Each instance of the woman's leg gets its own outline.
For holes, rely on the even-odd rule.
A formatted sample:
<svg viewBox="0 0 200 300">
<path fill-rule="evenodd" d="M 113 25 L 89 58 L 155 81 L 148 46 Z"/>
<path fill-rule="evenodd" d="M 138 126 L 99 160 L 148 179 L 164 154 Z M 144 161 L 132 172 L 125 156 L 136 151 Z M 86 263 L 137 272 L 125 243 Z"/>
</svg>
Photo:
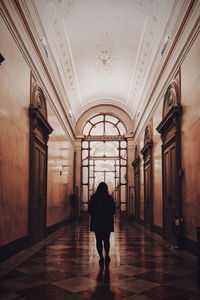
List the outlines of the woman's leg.
<svg viewBox="0 0 200 300">
<path fill-rule="evenodd" d="M 98 232 L 95 232 L 96 242 L 96 246 L 98 253 L 100 257 L 100 259 L 103 258 L 103 246 L 102 242 L 103 242 L 102 234 Z"/>
<path fill-rule="evenodd" d="M 105 232 L 104 235 L 103 239 L 104 241 L 104 247 L 106 256 L 109 256 L 110 246 L 110 232 Z"/>
</svg>

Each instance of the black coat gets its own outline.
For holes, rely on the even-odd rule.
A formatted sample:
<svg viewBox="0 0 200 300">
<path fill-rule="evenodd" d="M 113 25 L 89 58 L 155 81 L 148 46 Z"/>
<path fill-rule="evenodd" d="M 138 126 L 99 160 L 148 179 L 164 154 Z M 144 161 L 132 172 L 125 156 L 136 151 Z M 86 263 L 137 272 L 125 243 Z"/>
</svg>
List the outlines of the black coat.
<svg viewBox="0 0 200 300">
<path fill-rule="evenodd" d="M 91 198 L 88 204 L 88 211 L 91 216 L 90 223 L 90 231 L 103 232 L 113 232 L 114 230 L 114 218 L 113 216 L 115 212 L 115 203 L 113 199 L 109 194 L 101 195 L 94 194 Z"/>
</svg>

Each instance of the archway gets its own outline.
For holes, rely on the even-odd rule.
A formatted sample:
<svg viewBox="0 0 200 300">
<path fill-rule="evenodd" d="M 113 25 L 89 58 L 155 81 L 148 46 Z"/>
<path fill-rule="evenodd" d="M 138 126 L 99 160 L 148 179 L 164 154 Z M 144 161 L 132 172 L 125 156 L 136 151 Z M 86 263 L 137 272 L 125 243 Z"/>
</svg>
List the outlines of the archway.
<svg viewBox="0 0 200 300">
<path fill-rule="evenodd" d="M 100 182 L 104 181 L 108 184 L 110 193 L 113 197 L 116 203 L 116 206 L 122 211 L 127 211 L 127 140 L 125 136 L 127 130 L 122 122 L 117 117 L 110 114 L 103 114 L 103 113 L 95 116 L 88 120 L 83 129 L 83 133 L 84 137 L 82 141 L 81 155 L 81 211 L 87 210 L 87 206 L 88 200 L 93 193 Z"/>
</svg>

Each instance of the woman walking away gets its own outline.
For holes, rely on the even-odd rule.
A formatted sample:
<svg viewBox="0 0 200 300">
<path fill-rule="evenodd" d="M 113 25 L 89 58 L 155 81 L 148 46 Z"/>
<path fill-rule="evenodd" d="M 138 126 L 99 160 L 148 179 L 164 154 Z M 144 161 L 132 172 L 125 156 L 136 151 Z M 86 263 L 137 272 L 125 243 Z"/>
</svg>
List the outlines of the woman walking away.
<svg viewBox="0 0 200 300">
<path fill-rule="evenodd" d="M 96 192 L 94 194 L 91 198 L 88 205 L 88 211 L 91 216 L 90 223 L 90 231 L 93 231 L 95 233 L 97 250 L 100 257 L 99 264 L 102 265 L 104 264 L 103 247 L 104 245 L 105 255 L 105 262 L 108 263 L 110 262 L 109 252 L 110 250 L 110 233 L 114 231 L 114 218 L 113 216 L 115 212 L 115 204 L 113 199 L 108 193 L 108 188 L 107 183 L 101 182 L 97 188 Z"/>
</svg>

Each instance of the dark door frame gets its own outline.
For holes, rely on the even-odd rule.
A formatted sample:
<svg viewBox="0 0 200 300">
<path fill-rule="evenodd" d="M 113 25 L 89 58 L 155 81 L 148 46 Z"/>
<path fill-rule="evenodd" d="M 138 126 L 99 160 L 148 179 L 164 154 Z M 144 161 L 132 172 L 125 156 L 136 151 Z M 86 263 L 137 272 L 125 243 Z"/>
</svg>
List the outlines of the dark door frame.
<svg viewBox="0 0 200 300">
<path fill-rule="evenodd" d="M 47 144 L 49 136 L 53 130 L 48 122 L 47 117 L 46 100 L 43 91 L 37 83 L 33 82 L 32 85 L 32 91 L 31 104 L 29 109 L 30 121 L 30 156 L 29 179 L 29 206 L 28 223 L 29 243 L 32 244 L 39 241 L 45 236 L 46 224 L 46 213 L 47 205 L 46 200 L 47 194 L 47 175 L 48 153 L 48 148 Z M 36 145 L 38 145 L 38 149 L 40 148 L 42 153 L 45 155 L 44 164 L 44 169 L 40 172 L 40 176 L 44 176 L 42 179 L 44 189 L 42 197 L 39 197 L 37 205 L 34 204 L 35 198 L 34 190 L 35 180 L 34 182 L 35 174 L 35 169 L 36 165 L 35 158 L 35 153 Z M 35 210 L 35 206 L 39 206 L 44 212 L 43 217 L 43 222 L 41 230 L 41 234 L 37 233 L 35 227 L 36 229 L 37 218 Z"/>
<path fill-rule="evenodd" d="M 132 161 L 132 165 L 134 169 L 134 186 L 135 210 L 135 220 L 138 222 L 140 222 L 140 160 L 139 155 L 136 154 L 136 156 L 133 162 Z"/>
<path fill-rule="evenodd" d="M 153 224 L 153 181 L 152 162 L 152 151 L 153 143 L 150 137 L 145 137 L 145 144 L 141 151 L 142 156 L 143 154 L 144 164 L 143 168 L 144 172 L 144 222 L 145 226 L 149 228 L 151 231 Z M 147 182 L 146 175 L 146 168 L 150 168 L 150 173 L 149 188 L 148 186 L 149 191 L 149 195 L 147 195 L 147 191 L 146 180 Z M 145 131 L 145 135 L 149 133 L 146 132 L 150 132 L 150 128 L 151 127 L 147 126 Z M 147 196 L 149 196 L 148 202 L 147 200 Z M 148 209 L 148 213 L 147 211 Z"/>
<path fill-rule="evenodd" d="M 181 144 L 180 137 L 181 139 L 180 128 L 180 121 L 181 113 L 182 109 L 180 104 L 172 105 L 157 128 L 156 127 L 157 131 L 161 134 L 162 144 L 162 175 L 163 181 L 162 179 L 163 191 L 163 237 L 166 238 L 166 227 L 167 229 L 166 223 L 165 200 L 165 169 L 164 160 L 165 150 L 173 143 L 175 143 L 176 151 L 176 180 L 177 184 L 176 195 L 176 209 L 177 215 L 174 215 L 174 223 L 177 216 L 181 221 L 182 211 L 182 179 L 181 156 Z M 175 237 L 173 236 L 170 241 L 174 240 L 174 243 L 179 246 L 181 246 L 180 236 Z M 173 227 L 173 224 L 170 225 Z"/>
</svg>

